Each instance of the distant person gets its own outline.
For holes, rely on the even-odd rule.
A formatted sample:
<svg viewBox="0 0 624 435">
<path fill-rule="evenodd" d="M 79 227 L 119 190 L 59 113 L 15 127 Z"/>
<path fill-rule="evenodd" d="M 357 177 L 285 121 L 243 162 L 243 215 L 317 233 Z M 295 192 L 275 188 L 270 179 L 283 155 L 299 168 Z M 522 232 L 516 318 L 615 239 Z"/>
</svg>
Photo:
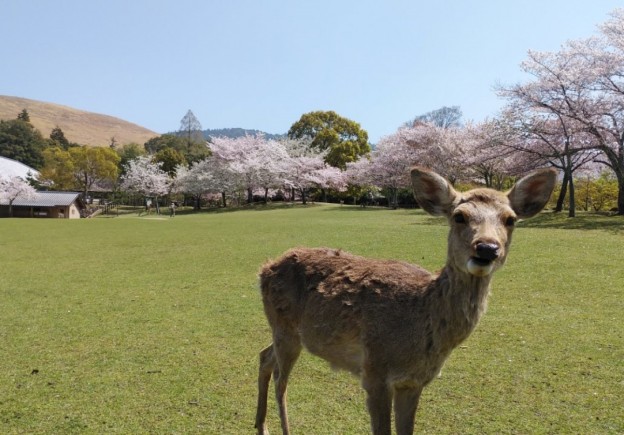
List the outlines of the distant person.
<svg viewBox="0 0 624 435">
<path fill-rule="evenodd" d="M 174 217 L 175 215 L 175 210 L 176 206 L 175 202 L 171 202 L 170 207 L 170 217 Z"/>
</svg>

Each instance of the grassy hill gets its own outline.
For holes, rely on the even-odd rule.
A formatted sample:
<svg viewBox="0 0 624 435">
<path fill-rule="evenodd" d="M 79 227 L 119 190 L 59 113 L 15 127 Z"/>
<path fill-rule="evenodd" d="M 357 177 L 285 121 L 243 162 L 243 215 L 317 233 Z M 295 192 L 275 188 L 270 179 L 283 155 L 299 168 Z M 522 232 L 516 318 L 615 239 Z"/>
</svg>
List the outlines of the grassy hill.
<svg viewBox="0 0 624 435">
<path fill-rule="evenodd" d="M 135 124 L 110 116 L 80 110 L 56 104 L 9 96 L 0 96 L 0 120 L 15 119 L 24 108 L 29 112 L 31 123 L 47 138 L 54 127 L 60 127 L 69 141 L 84 145 L 99 146 L 108 146 L 113 136 L 120 145 L 133 142 L 142 144 L 159 134 Z"/>
</svg>

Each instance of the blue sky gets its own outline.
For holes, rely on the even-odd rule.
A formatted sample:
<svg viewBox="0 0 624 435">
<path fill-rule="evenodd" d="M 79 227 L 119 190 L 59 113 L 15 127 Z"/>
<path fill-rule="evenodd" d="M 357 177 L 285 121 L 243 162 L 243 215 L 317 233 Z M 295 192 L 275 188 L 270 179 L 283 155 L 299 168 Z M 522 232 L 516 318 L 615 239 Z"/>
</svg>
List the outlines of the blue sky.
<svg viewBox="0 0 624 435">
<path fill-rule="evenodd" d="M 503 103 L 492 90 L 497 83 L 510 84 L 526 79 L 518 69 L 528 50 L 557 51 L 564 41 L 592 36 L 621 1 L 601 0 L 450 1 L 255 0 L 106 0 L 2 0 L 0 35 L 0 94 L 46 101 L 119 117 L 161 133 L 177 130 L 186 111 L 190 108 L 205 128 L 241 127 L 283 134 L 302 114 L 316 110 L 332 110 L 361 124 L 373 143 L 415 116 L 446 106 L 461 106 L 465 120 L 479 121 L 495 115 Z"/>
</svg>

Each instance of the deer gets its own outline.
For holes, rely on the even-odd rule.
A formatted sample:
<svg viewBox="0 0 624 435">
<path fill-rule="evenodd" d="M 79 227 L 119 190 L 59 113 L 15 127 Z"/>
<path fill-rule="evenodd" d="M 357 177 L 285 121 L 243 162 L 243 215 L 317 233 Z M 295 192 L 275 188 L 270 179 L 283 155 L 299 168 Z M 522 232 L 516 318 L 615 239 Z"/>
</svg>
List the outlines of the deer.
<svg viewBox="0 0 624 435">
<path fill-rule="evenodd" d="M 540 169 L 522 178 L 506 193 L 487 188 L 478 188 L 464 192 L 457 192 L 445 178 L 427 168 L 413 167 L 410 174 L 415 198 L 422 209 L 434 216 L 445 216 L 449 224 L 446 263 L 439 273 L 431 273 L 417 265 L 395 260 L 366 258 L 335 249 L 325 248 L 294 248 L 262 267 L 259 276 L 264 311 L 272 332 L 272 343 L 259 353 L 258 396 L 255 426 L 259 435 L 268 434 L 266 420 L 269 385 L 273 376 L 282 434 L 289 434 L 286 393 L 290 373 L 303 348 L 328 362 L 332 368 L 345 370 L 359 377 L 366 394 L 371 428 L 373 435 L 390 435 L 393 411 L 397 435 L 413 434 L 417 407 L 422 391 L 439 373 L 450 353 L 471 334 L 485 311 L 493 273 L 506 261 L 516 220 L 529 218 L 540 212 L 548 202 L 556 182 L 556 170 Z"/>
</svg>

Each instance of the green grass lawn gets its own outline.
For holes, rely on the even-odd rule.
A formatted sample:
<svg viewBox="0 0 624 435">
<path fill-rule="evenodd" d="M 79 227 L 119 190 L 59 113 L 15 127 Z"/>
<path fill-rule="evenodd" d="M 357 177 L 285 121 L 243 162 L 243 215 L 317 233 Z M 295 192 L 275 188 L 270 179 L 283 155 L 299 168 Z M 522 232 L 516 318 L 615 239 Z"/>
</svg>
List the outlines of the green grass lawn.
<svg viewBox="0 0 624 435">
<path fill-rule="evenodd" d="M 443 266 L 446 250 L 446 222 L 412 211 L 318 205 L 305 207 L 260 207 L 242 211 L 139 217 L 135 214 L 79 220 L 0 219 L 0 433 L 191 433 L 234 434 L 253 433 L 256 395 L 257 353 L 271 341 L 257 288 L 256 274 L 261 264 L 293 246 L 334 246 L 362 255 L 407 260 L 435 270 Z M 415 427 L 419 433 L 624 433 L 624 220 L 620 217 L 583 216 L 577 220 L 544 215 L 518 225 L 508 263 L 495 277 L 488 310 L 474 334 L 450 357 L 441 376 L 424 391 Z M 299 434 L 361 434 L 369 431 L 364 395 L 356 379 L 345 373 L 331 371 L 323 361 L 304 353 L 293 373 L 289 391 L 291 430 Z M 271 400 L 268 421 L 272 433 L 280 433 L 276 407 Z"/>
</svg>

